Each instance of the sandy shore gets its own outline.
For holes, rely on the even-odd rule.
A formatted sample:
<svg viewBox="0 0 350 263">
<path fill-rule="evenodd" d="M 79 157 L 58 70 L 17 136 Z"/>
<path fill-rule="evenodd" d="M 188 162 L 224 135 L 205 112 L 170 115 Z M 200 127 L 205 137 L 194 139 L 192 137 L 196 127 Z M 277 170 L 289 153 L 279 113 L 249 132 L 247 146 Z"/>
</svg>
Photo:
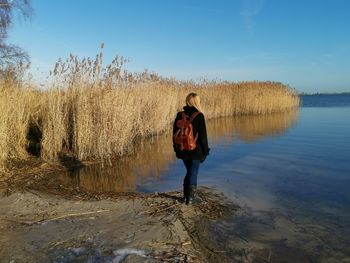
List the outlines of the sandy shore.
<svg viewBox="0 0 350 263">
<path fill-rule="evenodd" d="M 316 223 L 310 211 L 296 210 L 291 214 L 283 210 L 267 211 L 255 211 L 243 206 L 239 208 L 230 202 L 222 195 L 208 188 L 200 188 L 199 195 L 203 201 L 200 205 L 186 206 L 181 202 L 182 193 L 177 191 L 165 193 L 152 194 L 101 192 L 87 192 L 59 178 L 57 171 L 50 167 L 45 173 L 38 169 L 29 170 L 25 174 L 21 171 L 16 176 L 0 179 L 0 262 L 40 262 L 207 262 L 241 262 L 245 263 L 258 262 L 350 262 L 346 226 L 328 217 L 318 218 Z"/>
<path fill-rule="evenodd" d="M 181 202 L 182 192 L 175 192 L 145 195 L 139 194 L 98 198 L 87 198 L 80 195 L 74 195 L 69 198 L 54 194 L 50 194 L 34 190 L 15 191 L 9 192 L 3 189 L 0 201 L 0 246 L 1 262 L 151 262 L 211 262 L 220 261 L 220 254 L 210 243 L 210 239 L 200 225 L 203 220 L 216 220 L 233 211 L 222 203 L 223 197 L 207 188 L 201 188 L 199 194 L 203 201 L 200 205 L 187 206 Z"/>
</svg>

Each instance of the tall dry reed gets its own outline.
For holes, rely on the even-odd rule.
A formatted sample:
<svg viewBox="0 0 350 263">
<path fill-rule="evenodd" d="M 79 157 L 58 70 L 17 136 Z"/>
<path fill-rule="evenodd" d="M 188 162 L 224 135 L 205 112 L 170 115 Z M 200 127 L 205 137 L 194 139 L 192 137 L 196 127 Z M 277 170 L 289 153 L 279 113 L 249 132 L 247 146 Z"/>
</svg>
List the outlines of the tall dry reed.
<svg viewBox="0 0 350 263">
<path fill-rule="evenodd" d="M 37 125 L 42 132 L 41 149 L 41 157 L 43 161 L 56 161 L 62 153 L 69 153 L 79 160 L 96 159 L 108 161 L 115 157 L 124 155 L 133 151 L 133 143 L 137 138 L 159 134 L 169 129 L 177 111 L 181 110 L 187 94 L 194 91 L 200 95 L 205 113 L 207 119 L 225 116 L 253 114 L 267 114 L 286 111 L 299 105 L 299 98 L 294 91 L 280 83 L 268 82 L 207 82 L 197 83 L 189 81 L 185 82 L 162 78 L 146 71 L 138 74 L 132 74 L 122 69 L 126 60 L 120 56 L 114 59 L 110 65 L 103 67 L 103 56 L 101 52 L 94 60 L 88 59 L 80 60 L 76 57 L 71 55 L 69 59 L 57 63 L 52 74 L 52 80 L 46 90 L 33 89 L 23 83 L 19 86 L 0 83 L 0 167 L 4 167 L 15 160 L 26 160 L 28 156 L 27 148 L 28 144 L 28 130 L 31 124 Z"/>
<path fill-rule="evenodd" d="M 16 83 L 8 83 L 0 82 L 0 172 L 4 170 L 6 161 L 9 160 L 25 160 L 28 156 L 27 145 L 28 147 L 28 130 L 30 126 L 34 124 L 38 126 L 43 112 L 42 107 L 43 103 L 42 98 L 42 94 L 36 90 L 30 87 L 18 87 Z"/>
</svg>

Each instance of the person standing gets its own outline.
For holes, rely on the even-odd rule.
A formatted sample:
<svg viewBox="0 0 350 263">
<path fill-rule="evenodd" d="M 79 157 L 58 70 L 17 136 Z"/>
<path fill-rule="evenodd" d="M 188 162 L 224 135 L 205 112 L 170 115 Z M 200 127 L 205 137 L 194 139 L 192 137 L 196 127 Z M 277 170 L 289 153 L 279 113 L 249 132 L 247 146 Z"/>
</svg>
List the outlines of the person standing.
<svg viewBox="0 0 350 263">
<path fill-rule="evenodd" d="M 205 118 L 201 108 L 200 97 L 195 93 L 189 93 L 186 98 L 186 106 L 183 107 L 183 111 L 177 113 L 173 126 L 173 146 L 177 158 L 182 160 L 186 168 L 186 174 L 184 178 L 183 186 L 184 198 L 186 205 L 190 204 L 197 203 L 198 199 L 196 198 L 197 178 L 200 164 L 203 163 L 209 153 L 210 149 L 208 146 Z M 188 143 L 179 143 L 179 140 L 187 140 L 191 141 Z M 191 124 L 189 128 L 184 128 L 186 125 Z M 182 139 L 181 139 L 179 134 L 183 134 Z"/>
</svg>

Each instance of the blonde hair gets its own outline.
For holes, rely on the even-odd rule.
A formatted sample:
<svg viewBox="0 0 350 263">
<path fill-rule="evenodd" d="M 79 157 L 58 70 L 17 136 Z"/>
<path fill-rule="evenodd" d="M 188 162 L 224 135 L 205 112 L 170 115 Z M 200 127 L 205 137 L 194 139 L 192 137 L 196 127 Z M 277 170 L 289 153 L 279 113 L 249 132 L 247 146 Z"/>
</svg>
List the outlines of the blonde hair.
<svg viewBox="0 0 350 263">
<path fill-rule="evenodd" d="M 195 93 L 191 93 L 187 95 L 186 100 L 186 105 L 191 107 L 195 107 L 199 112 L 202 112 L 202 109 L 200 101 L 200 97 Z"/>
</svg>

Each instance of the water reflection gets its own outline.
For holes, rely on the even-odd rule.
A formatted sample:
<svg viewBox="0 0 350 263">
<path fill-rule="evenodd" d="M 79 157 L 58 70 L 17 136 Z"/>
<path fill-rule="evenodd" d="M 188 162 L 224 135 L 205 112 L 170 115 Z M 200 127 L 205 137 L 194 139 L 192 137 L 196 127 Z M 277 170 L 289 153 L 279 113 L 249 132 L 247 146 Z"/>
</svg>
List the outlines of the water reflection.
<svg viewBox="0 0 350 263">
<path fill-rule="evenodd" d="M 145 183 L 150 179 L 157 180 L 168 171 L 169 164 L 175 161 L 172 148 L 170 144 L 171 138 L 168 134 L 157 138 L 150 138 L 144 141 L 139 142 L 135 147 L 134 154 L 112 161 L 112 165 L 94 164 L 66 174 L 62 174 L 60 178 L 62 182 L 68 184 L 80 187 L 82 190 L 96 192 L 120 192 L 133 191 L 137 190 L 137 185 Z"/>
<path fill-rule="evenodd" d="M 210 120 L 208 123 L 208 132 L 210 140 L 215 144 L 220 141 L 226 140 L 230 143 L 234 140 L 242 140 L 246 142 L 253 142 L 268 136 L 274 136 L 285 133 L 298 118 L 299 114 L 298 108 L 287 112 L 266 115 L 242 116 L 236 116 L 228 118 L 227 117 Z"/>
<path fill-rule="evenodd" d="M 142 141 L 136 145 L 132 155 L 113 161 L 112 166 L 98 164 L 89 166 L 60 176 L 62 183 L 79 187 L 83 190 L 97 192 L 110 192 L 143 191 L 141 186 L 155 182 L 159 182 L 164 177 L 169 174 L 169 166 L 175 162 L 175 158 L 172 147 L 171 139 L 171 134 L 167 133 L 156 138 L 150 138 Z M 284 133 L 298 119 L 298 109 L 292 111 L 262 116 L 241 116 L 221 118 L 208 121 L 207 126 L 210 143 L 212 147 L 224 141 L 231 143 L 236 140 L 241 140 L 249 142 L 255 141 L 268 136 L 273 136 Z M 164 189 L 157 189 L 161 191 Z"/>
<path fill-rule="evenodd" d="M 350 119 L 350 107 L 314 108 L 302 108 L 296 125 L 281 137 L 256 141 L 252 143 L 233 143 L 220 145 L 201 174 L 201 183 L 216 187 L 232 200 L 241 204 L 242 209 L 231 218 L 223 222 L 214 222 L 210 225 L 212 241 L 228 256 L 227 262 L 260 262 L 348 262 L 350 253 L 350 209 L 350 176 L 350 136 L 350 123 L 346 120 Z"/>
</svg>

